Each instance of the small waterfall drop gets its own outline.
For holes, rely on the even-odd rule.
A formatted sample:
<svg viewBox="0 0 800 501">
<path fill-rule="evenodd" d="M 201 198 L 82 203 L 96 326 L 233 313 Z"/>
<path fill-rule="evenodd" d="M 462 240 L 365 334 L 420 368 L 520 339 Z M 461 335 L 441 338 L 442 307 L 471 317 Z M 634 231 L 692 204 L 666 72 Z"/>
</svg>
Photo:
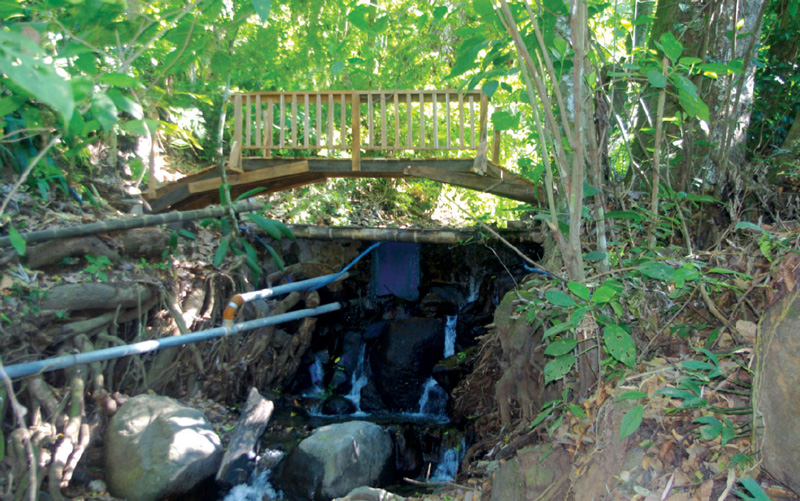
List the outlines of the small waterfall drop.
<svg viewBox="0 0 800 501">
<path fill-rule="evenodd" d="M 465 453 L 465 440 L 462 438 L 460 442 L 454 447 L 449 448 L 442 454 L 442 458 L 430 480 L 440 482 L 450 482 L 454 479 Z"/>
<path fill-rule="evenodd" d="M 425 383 L 419 403 L 419 409 L 416 415 L 420 416 L 436 418 L 438 420 L 447 419 L 446 407 L 448 396 L 447 392 L 439 385 L 432 376 Z"/>
<path fill-rule="evenodd" d="M 451 316 L 447 316 L 445 331 L 444 358 L 445 358 L 455 355 L 456 330 L 458 315 L 453 315 Z"/>
<path fill-rule="evenodd" d="M 471 274 L 469 278 L 469 290 L 468 297 L 465 304 L 469 304 L 474 302 L 478 299 L 480 291 L 480 287 L 481 283 L 474 274 Z"/>
<path fill-rule="evenodd" d="M 345 397 L 355 405 L 356 409 L 355 414 L 364 414 L 361 410 L 360 404 L 361 400 L 361 391 L 364 386 L 366 386 L 369 380 L 369 376 L 367 372 L 367 365 L 365 364 L 366 352 L 366 345 L 363 343 L 360 349 L 358 361 L 351 377 L 351 388 L 349 393 Z"/>
</svg>

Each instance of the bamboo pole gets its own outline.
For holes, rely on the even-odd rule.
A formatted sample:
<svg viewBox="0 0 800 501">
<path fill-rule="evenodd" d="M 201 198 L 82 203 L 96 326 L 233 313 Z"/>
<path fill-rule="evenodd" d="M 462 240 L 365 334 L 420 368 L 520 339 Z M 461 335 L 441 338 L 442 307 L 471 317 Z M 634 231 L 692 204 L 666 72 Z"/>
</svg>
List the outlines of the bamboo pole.
<svg viewBox="0 0 800 501">
<path fill-rule="evenodd" d="M 426 243 L 456 245 L 465 241 L 479 242 L 489 238 L 480 233 L 478 228 L 460 229 L 407 229 L 385 228 L 337 227 L 327 227 L 303 225 L 287 225 L 296 238 L 320 240 L 389 241 Z M 526 229 L 524 230 L 498 230 L 498 234 L 502 235 L 506 240 L 521 243 L 540 243 L 544 240 L 539 232 Z M 261 230 L 256 228 L 255 232 L 259 234 L 266 234 Z"/>
<path fill-rule="evenodd" d="M 264 203 L 252 200 L 244 200 L 235 204 L 232 208 L 227 206 L 215 206 L 197 210 L 144 215 L 136 217 L 117 219 L 64 228 L 56 228 L 19 234 L 29 244 L 44 242 L 69 238 L 73 238 L 130 229 L 212 217 L 221 217 L 227 215 L 231 209 L 235 212 L 249 212 L 263 209 Z M 0 237 L 0 247 L 6 247 L 11 245 L 11 237 Z"/>
</svg>

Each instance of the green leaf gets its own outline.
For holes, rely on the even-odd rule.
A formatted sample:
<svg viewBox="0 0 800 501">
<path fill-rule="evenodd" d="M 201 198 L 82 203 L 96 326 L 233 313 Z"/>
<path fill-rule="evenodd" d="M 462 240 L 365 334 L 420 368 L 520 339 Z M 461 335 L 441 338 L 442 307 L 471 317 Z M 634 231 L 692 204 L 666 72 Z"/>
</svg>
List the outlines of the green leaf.
<svg viewBox="0 0 800 501">
<path fill-rule="evenodd" d="M 130 88 L 139 85 L 138 81 L 135 77 L 121 73 L 106 73 L 99 77 L 100 82 L 117 87 L 124 88 Z"/>
<path fill-rule="evenodd" d="M 113 127 L 117 120 L 117 108 L 112 99 L 104 94 L 96 94 L 92 96 L 92 103 L 91 110 L 92 114 L 100 123 L 104 131 L 108 131 Z"/>
<path fill-rule="evenodd" d="M 604 342 L 606 349 L 611 356 L 620 362 L 632 369 L 635 367 L 635 345 L 630 335 L 621 327 L 615 324 L 609 324 L 604 329 Z"/>
<path fill-rule="evenodd" d="M 26 251 L 26 242 L 19 233 L 14 226 L 10 225 L 9 228 L 9 238 L 12 245 L 15 250 L 19 256 L 24 256 Z"/>
<path fill-rule="evenodd" d="M 565 323 L 558 324 L 551 327 L 546 330 L 543 335 L 543 341 L 544 341 L 555 335 L 572 329 L 576 327 L 575 323 L 571 322 L 563 322 Z"/>
<path fill-rule="evenodd" d="M 482 86 L 482 90 L 487 96 L 490 99 L 499 87 L 499 82 L 495 80 L 489 80 Z"/>
<path fill-rule="evenodd" d="M 586 414 L 583 408 L 575 404 L 567 404 L 569 409 L 574 415 L 580 419 L 584 419 L 586 416 Z"/>
<path fill-rule="evenodd" d="M 250 0 L 254 8 L 256 13 L 260 18 L 262 23 L 266 23 L 268 21 L 271 7 L 271 0 Z"/>
<path fill-rule="evenodd" d="M 631 220 L 638 223 L 644 220 L 646 218 L 641 214 L 634 211 L 611 211 L 605 214 L 606 219 L 624 219 Z"/>
<path fill-rule="evenodd" d="M 647 261 L 638 266 L 638 270 L 643 274 L 651 278 L 664 281 L 672 280 L 674 275 L 675 269 L 668 265 L 657 261 Z"/>
<path fill-rule="evenodd" d="M 596 290 L 592 296 L 591 301 L 597 304 L 602 304 L 610 302 L 617 293 L 618 292 L 608 285 L 603 285 Z"/>
<path fill-rule="evenodd" d="M 745 499 L 749 501 L 770 501 L 771 498 L 768 496 L 754 479 L 748 477 L 739 479 L 739 481 L 745 489 L 749 492 L 752 497 L 742 496 Z M 738 495 L 743 493 L 737 492 Z"/>
<path fill-rule="evenodd" d="M 290 229 L 282 222 L 277 220 L 271 219 L 272 223 L 276 226 L 283 235 L 287 237 L 292 241 L 296 241 L 296 238 Z"/>
<path fill-rule="evenodd" d="M 337 61 L 332 65 L 331 70 L 332 74 L 335 76 L 339 76 L 342 72 L 344 68 L 344 61 Z"/>
<path fill-rule="evenodd" d="M 647 393 L 639 391 L 628 391 L 615 398 L 615 402 L 626 400 L 634 400 L 648 397 Z"/>
<path fill-rule="evenodd" d="M 655 394 L 661 394 L 672 398 L 684 400 L 695 398 L 697 396 L 688 391 L 681 390 L 674 388 L 664 388 L 654 391 Z"/>
<path fill-rule="evenodd" d="M 656 70 L 651 70 L 653 71 L 648 72 L 647 76 L 648 80 L 652 86 L 658 88 L 662 88 L 666 87 L 667 83 L 667 78 L 660 72 Z"/>
<path fill-rule="evenodd" d="M 765 230 L 759 226 L 755 224 L 750 222 L 743 221 L 738 223 L 735 227 L 735 229 L 751 229 L 759 232 L 764 234 Z"/>
<path fill-rule="evenodd" d="M 473 0 L 473 7 L 476 13 L 481 17 L 490 14 L 494 14 L 494 9 L 491 0 Z"/>
<path fill-rule="evenodd" d="M 228 252 L 230 243 L 228 237 L 226 236 L 221 239 L 218 249 L 215 254 L 214 263 L 214 267 L 218 267 L 223 263 L 226 256 Z"/>
<path fill-rule="evenodd" d="M 620 438 L 624 439 L 632 434 L 640 427 L 643 416 L 643 405 L 637 405 L 623 417 L 620 428 Z"/>
<path fill-rule="evenodd" d="M 558 306 L 569 307 L 574 306 L 575 302 L 570 296 L 563 292 L 559 290 L 555 289 L 551 289 L 545 293 L 545 297 L 550 303 Z"/>
<path fill-rule="evenodd" d="M 495 130 L 510 130 L 519 128 L 520 117 L 504 111 L 493 112 L 491 119 Z"/>
<path fill-rule="evenodd" d="M 567 285 L 568 289 L 579 298 L 585 301 L 589 300 L 591 296 L 589 289 L 584 285 L 578 282 L 570 281 Z"/>
<path fill-rule="evenodd" d="M 583 183 L 583 197 L 586 198 L 591 197 L 600 192 L 601 190 L 591 185 L 585 181 Z"/>
<path fill-rule="evenodd" d="M 279 270 L 283 271 L 285 268 L 284 262 L 280 255 L 270 246 L 266 244 L 265 248 L 266 247 L 268 251 L 271 255 L 276 265 L 279 269 Z"/>
<path fill-rule="evenodd" d="M 248 213 L 245 217 L 246 217 L 260 228 L 266 232 L 269 236 L 278 241 L 282 240 L 281 239 L 281 233 L 271 220 L 265 218 L 259 214 L 252 213 Z"/>
<path fill-rule="evenodd" d="M 683 50 L 683 48 L 680 42 L 678 42 L 674 35 L 670 32 L 665 32 L 661 37 L 661 43 L 660 45 L 666 56 L 670 58 L 673 62 L 677 61 L 681 54 Z"/>
<path fill-rule="evenodd" d="M 144 115 L 141 105 L 123 94 L 119 89 L 111 88 L 106 94 L 115 104 L 118 109 L 126 112 L 136 119 L 142 119 Z"/>
<path fill-rule="evenodd" d="M 545 355 L 557 357 L 568 353 L 572 351 L 578 344 L 578 340 L 570 338 L 565 339 L 560 339 L 553 342 L 549 344 L 545 350 Z"/>
<path fill-rule="evenodd" d="M 607 256 L 607 253 L 600 251 L 593 251 L 584 255 L 584 260 L 591 262 L 597 262 L 605 260 Z"/>
<path fill-rule="evenodd" d="M 560 379 L 570 371 L 576 359 L 575 355 L 563 355 L 550 361 L 546 364 L 544 369 L 545 385 L 553 381 Z"/>
<path fill-rule="evenodd" d="M 59 75 L 53 66 L 38 57 L 43 54 L 41 48 L 36 44 L 21 34 L 9 31 L 0 31 L 0 68 L 11 81 L 34 98 L 55 110 L 60 115 L 66 129 L 75 109 L 75 104 L 72 88 L 68 81 Z"/>
<path fill-rule="evenodd" d="M 12 113 L 21 107 L 25 103 L 25 99 L 11 95 L 13 96 L 3 97 L 0 101 L 0 117 L 3 117 Z"/>
<path fill-rule="evenodd" d="M 540 412 L 537 416 L 531 423 L 529 426 L 529 429 L 533 429 L 536 426 L 542 422 L 554 411 L 555 407 L 551 405 Z"/>
<path fill-rule="evenodd" d="M 241 200 L 249 198 L 257 194 L 266 190 L 266 188 L 264 187 L 258 187 L 260 188 L 255 188 L 244 193 L 235 198 L 234 202 L 237 202 Z"/>
</svg>

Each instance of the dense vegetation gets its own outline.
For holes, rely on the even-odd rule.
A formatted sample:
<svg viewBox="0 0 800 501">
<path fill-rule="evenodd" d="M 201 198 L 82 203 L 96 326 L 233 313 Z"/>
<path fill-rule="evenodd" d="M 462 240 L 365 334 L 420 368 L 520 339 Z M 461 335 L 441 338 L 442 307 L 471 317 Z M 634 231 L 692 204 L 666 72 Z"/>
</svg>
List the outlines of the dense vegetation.
<svg viewBox="0 0 800 501">
<path fill-rule="evenodd" d="M 761 257 L 772 262 L 793 249 L 780 224 L 800 211 L 789 194 L 797 184 L 800 143 L 800 0 L 679 2 L 675 0 L 615 2 L 588 0 L 410 2 L 398 0 L 355 1 L 89 0 L 0 1 L 0 152 L 6 189 L 0 209 L 3 228 L 20 257 L 26 254 L 24 221 L 11 203 L 16 192 L 25 191 L 41 205 L 78 195 L 95 202 L 92 180 L 104 174 L 135 189 L 155 182 L 150 167 L 165 157 L 171 169 L 187 172 L 224 163 L 230 137 L 228 108 L 231 92 L 348 89 L 481 89 L 492 101 L 491 128 L 504 131 L 502 147 L 504 164 L 537 184 L 543 203 L 539 208 L 458 191 L 469 218 L 492 223 L 528 216 L 540 222 L 548 239 L 545 263 L 532 263 L 559 278 L 558 285 L 523 307 L 551 339 L 544 381 L 561 381 L 577 366 L 580 399 L 588 396 L 599 379 L 636 365 L 654 341 L 640 341 L 649 318 L 628 314 L 631 303 L 620 299 L 622 289 L 655 284 L 673 299 L 700 297 L 712 305 L 707 288 L 724 289 L 719 274 L 743 275 L 709 264 L 733 236 L 756 237 Z M 352 214 L 372 204 L 404 222 L 417 223 L 448 203 L 442 187 L 432 182 L 366 181 L 347 179 L 276 196 L 269 217 L 329 223 L 361 221 Z M 731 324 L 734 313 L 713 315 L 721 323 L 705 346 L 711 347 Z M 623 434 L 633 433 L 643 420 L 640 405 L 623 424 Z M 757 286 L 751 281 L 731 287 L 742 299 Z M 220 223 L 222 234 L 235 234 L 237 224 Z M 720 433 L 730 433 L 730 422 L 715 419 Z M 688 323 L 676 335 L 705 329 Z M 701 352 L 709 364 L 718 365 L 714 353 Z M 660 326 L 657 337 L 674 327 Z M 243 243 L 237 251 L 250 258 Z M 226 256 L 216 251 L 218 266 Z"/>
</svg>

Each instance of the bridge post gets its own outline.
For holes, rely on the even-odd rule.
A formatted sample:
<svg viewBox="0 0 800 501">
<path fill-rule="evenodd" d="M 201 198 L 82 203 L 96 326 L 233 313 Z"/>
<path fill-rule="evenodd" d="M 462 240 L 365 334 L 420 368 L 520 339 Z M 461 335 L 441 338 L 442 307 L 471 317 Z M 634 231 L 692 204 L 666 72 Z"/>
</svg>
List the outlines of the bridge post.
<svg viewBox="0 0 800 501">
<path fill-rule="evenodd" d="M 354 92 L 351 97 L 352 101 L 352 148 L 351 152 L 352 162 L 352 171 L 360 171 L 361 156 L 360 151 L 361 142 L 360 135 L 360 95 L 358 92 Z"/>
</svg>

